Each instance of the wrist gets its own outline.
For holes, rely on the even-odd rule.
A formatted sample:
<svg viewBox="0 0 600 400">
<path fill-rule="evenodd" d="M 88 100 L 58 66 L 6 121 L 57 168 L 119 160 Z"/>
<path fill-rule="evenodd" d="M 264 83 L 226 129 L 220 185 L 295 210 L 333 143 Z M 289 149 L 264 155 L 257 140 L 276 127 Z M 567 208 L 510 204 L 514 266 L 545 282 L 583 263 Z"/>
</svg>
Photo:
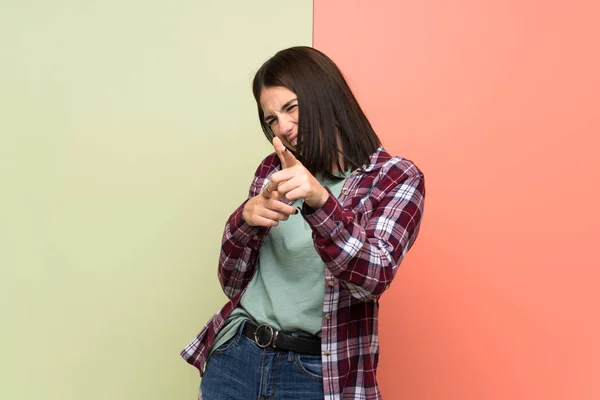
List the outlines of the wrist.
<svg viewBox="0 0 600 400">
<path fill-rule="evenodd" d="M 304 201 L 308 204 L 307 205 L 314 209 L 317 209 L 322 207 L 325 203 L 329 197 L 329 193 L 325 187 L 321 186 L 321 190 L 319 192 L 317 196 L 315 196 L 316 199 L 309 201 Z"/>
<path fill-rule="evenodd" d="M 241 222 L 246 224 L 250 226 L 254 226 L 249 222 L 250 220 L 250 214 L 248 208 L 249 201 L 247 201 L 242 209 L 241 218 Z"/>
</svg>

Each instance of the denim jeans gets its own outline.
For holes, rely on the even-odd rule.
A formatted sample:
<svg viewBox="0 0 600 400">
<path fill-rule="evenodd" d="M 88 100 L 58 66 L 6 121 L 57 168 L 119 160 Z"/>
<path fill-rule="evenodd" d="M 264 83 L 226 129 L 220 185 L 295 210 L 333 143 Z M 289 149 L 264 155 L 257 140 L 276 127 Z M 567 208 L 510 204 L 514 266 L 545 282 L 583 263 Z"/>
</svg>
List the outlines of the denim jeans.
<svg viewBox="0 0 600 400">
<path fill-rule="evenodd" d="M 263 349 L 257 346 L 253 341 L 242 334 L 243 323 L 236 335 L 230 340 L 213 351 L 208 360 L 200 388 L 202 400 L 320 400 L 324 398 L 320 355 L 306 355 L 289 352 L 285 352 L 270 348 Z"/>
</svg>

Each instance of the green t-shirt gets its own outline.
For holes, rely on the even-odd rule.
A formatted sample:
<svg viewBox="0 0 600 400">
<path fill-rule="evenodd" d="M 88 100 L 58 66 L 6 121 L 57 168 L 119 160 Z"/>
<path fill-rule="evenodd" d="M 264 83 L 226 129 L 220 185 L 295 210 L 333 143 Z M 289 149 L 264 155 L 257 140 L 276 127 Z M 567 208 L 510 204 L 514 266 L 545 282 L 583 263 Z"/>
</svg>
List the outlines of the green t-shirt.
<svg viewBox="0 0 600 400">
<path fill-rule="evenodd" d="M 312 231 L 300 213 L 289 217 L 287 221 L 281 221 L 278 226 L 270 229 L 260 250 L 257 270 L 253 277 L 238 306 L 234 309 L 215 339 L 210 351 L 223 344 L 234 336 L 243 320 L 252 319 L 260 324 L 265 323 L 278 330 L 289 332 L 302 332 L 314 335 L 320 335 L 322 323 L 322 311 L 325 289 L 324 273 L 325 265 L 315 250 L 312 238 Z M 336 198 L 340 195 L 345 179 L 335 181 L 327 179 L 318 179 L 322 185 L 329 188 Z M 293 207 L 301 207 L 303 199 L 300 199 L 293 203 Z"/>
</svg>

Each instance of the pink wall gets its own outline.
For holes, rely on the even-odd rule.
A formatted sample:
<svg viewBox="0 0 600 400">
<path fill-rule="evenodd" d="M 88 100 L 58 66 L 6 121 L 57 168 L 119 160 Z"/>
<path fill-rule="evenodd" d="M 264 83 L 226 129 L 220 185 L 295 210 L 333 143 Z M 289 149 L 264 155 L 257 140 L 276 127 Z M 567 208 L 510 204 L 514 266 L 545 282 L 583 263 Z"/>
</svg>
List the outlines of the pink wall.
<svg viewBox="0 0 600 400">
<path fill-rule="evenodd" d="M 388 151 L 414 160 L 425 171 L 428 193 L 425 218 L 421 236 L 382 302 L 380 382 L 386 400 L 403 399 L 600 399 L 600 211 L 600 78 L 600 3 L 596 1 L 485 1 L 315 0 L 314 45 L 329 54 L 345 71 Z"/>
</svg>

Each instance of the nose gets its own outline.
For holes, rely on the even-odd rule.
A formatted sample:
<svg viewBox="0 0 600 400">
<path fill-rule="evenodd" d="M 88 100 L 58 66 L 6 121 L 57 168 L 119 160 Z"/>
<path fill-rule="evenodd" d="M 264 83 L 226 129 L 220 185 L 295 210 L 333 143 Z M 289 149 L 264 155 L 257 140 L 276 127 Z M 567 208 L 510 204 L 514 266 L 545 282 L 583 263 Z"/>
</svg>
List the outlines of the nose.
<svg viewBox="0 0 600 400">
<path fill-rule="evenodd" d="M 293 127 L 293 121 L 291 117 L 292 116 L 287 115 L 283 115 L 279 116 L 278 124 L 280 133 L 285 135 L 291 131 Z"/>
</svg>

